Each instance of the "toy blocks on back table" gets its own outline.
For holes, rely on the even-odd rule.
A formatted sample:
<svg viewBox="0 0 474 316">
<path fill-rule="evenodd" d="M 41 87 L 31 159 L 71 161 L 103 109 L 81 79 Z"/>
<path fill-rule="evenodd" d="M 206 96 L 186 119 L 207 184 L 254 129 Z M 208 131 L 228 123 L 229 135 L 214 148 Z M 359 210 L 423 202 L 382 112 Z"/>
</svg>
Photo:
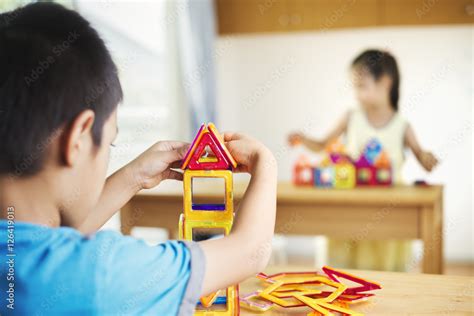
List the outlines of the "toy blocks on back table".
<svg viewBox="0 0 474 316">
<path fill-rule="evenodd" d="M 334 166 L 332 163 L 329 159 L 325 159 L 318 167 L 314 168 L 314 185 L 320 187 L 333 187 L 334 185 L 335 175 L 335 171 Z"/>
<path fill-rule="evenodd" d="M 378 140 L 372 138 L 364 148 L 358 160 L 354 162 L 345 152 L 344 148 L 340 142 L 334 142 L 327 146 L 325 159 L 316 166 L 312 166 L 304 160 L 301 159 L 295 164 L 293 176 L 293 183 L 296 185 L 307 185 L 311 179 L 314 186 L 318 187 L 348 189 L 355 187 L 357 185 L 363 186 L 372 185 L 391 185 L 393 181 L 393 173 L 389 157 Z M 312 177 L 308 175 L 309 169 L 312 169 Z"/>
<path fill-rule="evenodd" d="M 379 156 L 375 162 L 374 165 L 376 169 L 376 175 L 375 175 L 377 183 L 383 185 L 388 185 L 392 184 L 392 171 L 390 161 L 387 154 L 385 152 L 381 152 Z"/>
<path fill-rule="evenodd" d="M 392 170 L 390 160 L 387 154 L 383 149 L 381 144 L 377 139 L 372 139 L 365 147 L 362 154 L 359 159 L 355 164 L 357 177 L 357 185 L 392 185 Z"/>
<path fill-rule="evenodd" d="M 293 183 L 296 185 L 313 185 L 314 180 L 313 179 L 313 167 L 309 160 L 306 156 L 300 156 L 294 167 L 293 174 Z"/>
<path fill-rule="evenodd" d="M 233 186 L 232 169 L 238 165 L 226 147 L 223 139 L 213 124 L 209 123 L 208 125 L 202 124 L 188 152 L 185 156 L 181 167 L 184 171 L 183 182 L 184 197 L 183 202 L 184 211 L 179 220 L 179 235 L 181 239 L 198 241 L 228 235 L 231 230 L 234 216 L 233 201 Z M 196 308 L 195 315 L 206 316 L 231 316 L 239 314 L 238 293 L 238 286 L 233 286 L 201 298 Z M 224 203 L 194 203 L 193 198 L 193 180 L 200 178 L 224 179 Z"/>
<path fill-rule="evenodd" d="M 376 170 L 374 166 L 368 161 L 364 155 L 363 154 L 355 164 L 357 179 L 357 185 L 373 185 L 377 184 L 376 178 L 375 176 Z"/>
<path fill-rule="evenodd" d="M 339 154 L 331 154 L 331 159 L 334 164 L 334 187 L 342 189 L 349 189 L 354 187 L 356 183 L 356 173 L 355 168 L 351 160 L 348 156 Z"/>
<path fill-rule="evenodd" d="M 337 148 L 338 152 L 328 152 L 326 157 L 314 171 L 315 186 L 322 187 L 332 187 L 342 189 L 349 189 L 354 187 L 356 183 L 355 179 L 356 179 L 355 169 L 350 157 L 345 154 L 342 146 L 338 143 L 338 147 L 332 146 L 328 148 Z"/>
</svg>

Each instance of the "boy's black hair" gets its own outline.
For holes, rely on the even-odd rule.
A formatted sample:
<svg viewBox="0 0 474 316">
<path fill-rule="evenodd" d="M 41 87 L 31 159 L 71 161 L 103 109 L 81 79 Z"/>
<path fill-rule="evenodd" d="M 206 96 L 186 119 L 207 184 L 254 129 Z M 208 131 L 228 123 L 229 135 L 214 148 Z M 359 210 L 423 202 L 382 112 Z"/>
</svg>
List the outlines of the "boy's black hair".
<svg viewBox="0 0 474 316">
<path fill-rule="evenodd" d="M 31 175 L 40 171 L 48 146 L 61 128 L 67 129 L 77 115 L 88 108 L 95 112 L 95 119 L 92 130 L 93 142 L 100 146 L 104 123 L 115 109 L 122 98 L 122 91 L 116 67 L 103 41 L 87 21 L 76 12 L 53 3 L 35 3 L 0 15 L 0 174 Z"/>
<path fill-rule="evenodd" d="M 390 91 L 390 100 L 392 108 L 396 111 L 398 111 L 400 76 L 396 60 L 391 54 L 385 51 L 371 49 L 363 52 L 355 58 L 351 65 L 354 67 L 362 67 L 362 69 L 370 74 L 377 80 L 383 75 L 388 75 L 392 80 L 392 85 Z"/>
</svg>

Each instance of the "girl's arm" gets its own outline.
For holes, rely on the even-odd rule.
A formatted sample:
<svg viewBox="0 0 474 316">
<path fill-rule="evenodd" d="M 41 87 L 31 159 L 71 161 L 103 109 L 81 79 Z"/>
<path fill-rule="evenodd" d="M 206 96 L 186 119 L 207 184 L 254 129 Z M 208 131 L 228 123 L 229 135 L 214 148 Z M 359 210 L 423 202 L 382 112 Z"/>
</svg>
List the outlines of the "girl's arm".
<svg viewBox="0 0 474 316">
<path fill-rule="evenodd" d="M 322 150 L 332 141 L 336 139 L 346 132 L 350 115 L 350 112 L 347 112 L 338 123 L 335 127 L 325 138 L 321 139 L 312 139 L 301 133 L 294 133 L 290 134 L 289 139 L 290 144 L 302 143 L 305 146 L 311 150 L 317 152 Z"/>
<path fill-rule="evenodd" d="M 231 233 L 224 238 L 207 240 L 199 243 L 205 255 L 206 261 L 206 267 L 203 284 L 202 294 L 206 295 L 215 291 L 240 282 L 264 269 L 270 257 L 272 245 L 272 239 L 274 232 L 276 209 L 277 169 L 276 160 L 270 151 L 260 143 L 253 139 L 243 135 L 226 133 L 224 137 L 228 148 L 239 164 L 239 171 L 250 172 L 251 180 L 239 207 Z"/>
<path fill-rule="evenodd" d="M 423 150 L 417 139 L 412 126 L 408 124 L 405 132 L 404 139 L 405 146 L 409 147 L 419 162 L 426 171 L 431 171 L 438 163 L 437 158 L 430 152 Z"/>
</svg>

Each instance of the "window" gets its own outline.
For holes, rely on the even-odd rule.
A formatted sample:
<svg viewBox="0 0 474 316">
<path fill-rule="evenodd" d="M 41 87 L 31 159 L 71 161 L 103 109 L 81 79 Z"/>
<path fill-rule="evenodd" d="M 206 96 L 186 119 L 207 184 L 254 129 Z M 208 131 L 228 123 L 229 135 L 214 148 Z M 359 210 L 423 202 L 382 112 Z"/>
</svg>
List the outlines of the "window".
<svg viewBox="0 0 474 316">
<path fill-rule="evenodd" d="M 166 59 L 168 55 L 165 19 L 166 1 L 143 1 L 139 4 L 132 2 L 93 1 L 80 0 L 75 2 L 75 7 L 97 30 L 106 43 L 118 68 L 124 94 L 124 99 L 118 110 L 118 121 L 119 133 L 115 147 L 111 149 L 110 171 L 114 171 L 127 163 L 160 139 L 178 139 L 183 135 L 177 135 L 176 122 L 172 115 L 173 109 L 170 105 L 171 101 L 167 76 L 168 72 Z"/>
</svg>

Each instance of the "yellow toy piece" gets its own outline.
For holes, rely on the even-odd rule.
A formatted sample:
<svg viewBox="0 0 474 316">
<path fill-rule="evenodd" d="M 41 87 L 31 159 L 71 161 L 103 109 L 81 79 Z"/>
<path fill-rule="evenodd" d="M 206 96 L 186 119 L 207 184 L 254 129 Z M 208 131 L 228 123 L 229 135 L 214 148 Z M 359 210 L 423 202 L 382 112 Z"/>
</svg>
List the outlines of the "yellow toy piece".
<svg viewBox="0 0 474 316">
<path fill-rule="evenodd" d="M 221 221 L 233 221 L 233 187 L 232 172 L 229 170 L 185 170 L 183 178 L 184 194 L 184 213 L 186 220 L 192 220 Z M 223 178 L 225 181 L 225 203 L 223 206 L 224 210 L 213 210 L 212 207 L 216 205 L 208 204 L 199 205 L 193 204 L 192 182 L 193 178 Z M 199 209 L 195 209 L 197 205 Z"/>
<path fill-rule="evenodd" d="M 226 295 L 227 305 L 225 310 L 213 310 L 211 305 L 211 308 L 202 306 L 201 308 L 199 305 L 195 311 L 194 316 L 238 316 L 239 314 L 238 288 L 237 286 L 231 286 L 226 289 Z"/>
<path fill-rule="evenodd" d="M 272 302 L 277 304 L 283 307 L 289 307 L 294 306 L 294 304 L 278 297 L 274 295 L 274 292 L 278 292 L 278 289 L 283 286 L 289 284 L 302 284 L 315 283 L 319 284 L 321 283 L 335 288 L 337 289 L 327 297 L 320 299 L 324 302 L 332 302 L 336 298 L 342 294 L 347 287 L 343 284 L 335 282 L 323 276 L 312 276 L 310 277 L 305 277 L 293 278 L 290 280 L 281 280 L 274 283 L 269 286 L 263 290 L 260 294 L 261 297 Z"/>
<path fill-rule="evenodd" d="M 316 289 L 310 290 L 306 290 L 302 289 L 304 290 L 290 291 L 275 291 L 275 292 L 271 294 L 275 296 L 275 297 L 282 298 L 294 297 L 297 295 L 311 296 L 312 295 L 320 294 L 323 292 L 320 290 L 314 290 Z"/>
<path fill-rule="evenodd" d="M 208 162 L 216 162 L 219 160 L 215 157 L 211 156 L 206 156 L 208 157 L 203 157 L 199 158 L 199 162 L 203 163 Z"/>
<path fill-rule="evenodd" d="M 280 287 L 285 284 L 284 281 L 277 281 L 266 288 L 260 292 L 260 297 L 261 297 L 271 302 L 283 307 L 290 307 L 294 306 L 294 303 L 275 296 L 273 294 L 274 290 L 275 291 Z"/>
<path fill-rule="evenodd" d="M 188 240 L 193 240 L 194 232 L 199 229 L 213 229 L 215 230 L 222 229 L 224 237 L 229 234 L 232 227 L 232 221 L 196 221 L 190 220 L 192 221 L 186 219 L 186 221 L 183 225 L 183 239 Z"/>
<path fill-rule="evenodd" d="M 184 239 L 184 214 L 180 214 L 178 230 L 178 237 L 180 240 Z"/>
<path fill-rule="evenodd" d="M 315 299 L 305 296 L 301 295 L 297 295 L 294 297 L 307 305 L 308 306 L 315 310 L 307 314 L 307 316 L 320 315 L 334 315 L 329 311 L 335 311 L 345 315 L 363 316 L 363 314 L 349 309 L 344 308 L 336 304 L 329 303 L 324 301 L 324 299 Z"/>
<path fill-rule="evenodd" d="M 213 305 L 213 304 L 216 300 L 218 296 L 219 292 L 220 291 L 213 293 L 207 296 L 204 296 L 200 298 L 200 303 L 201 301 L 202 306 L 207 308 Z"/>
<path fill-rule="evenodd" d="M 339 163 L 335 164 L 335 176 L 334 187 L 336 188 L 343 189 L 347 189 L 354 188 L 356 184 L 356 172 L 355 168 L 353 164 L 348 162 L 347 163 L 343 162 L 345 163 Z"/>
</svg>

